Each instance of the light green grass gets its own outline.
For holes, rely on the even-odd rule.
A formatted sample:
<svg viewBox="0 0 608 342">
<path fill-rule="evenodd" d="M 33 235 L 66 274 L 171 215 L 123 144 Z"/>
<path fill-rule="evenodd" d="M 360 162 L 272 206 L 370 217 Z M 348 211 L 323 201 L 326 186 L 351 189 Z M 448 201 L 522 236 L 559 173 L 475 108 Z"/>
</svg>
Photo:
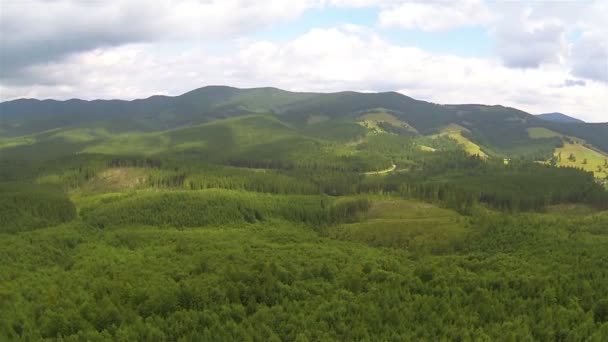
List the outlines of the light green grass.
<svg viewBox="0 0 608 342">
<path fill-rule="evenodd" d="M 134 189 L 145 185 L 147 178 L 148 170 L 142 168 L 126 167 L 120 168 L 111 168 L 99 173 L 84 185 L 82 191 L 93 192 L 121 191 L 124 190 Z"/>
<path fill-rule="evenodd" d="M 375 132 L 379 132 L 386 133 L 378 124 L 382 122 L 385 122 L 397 127 L 401 127 L 406 129 L 413 133 L 417 133 L 417 130 L 406 122 L 401 120 L 393 115 L 388 113 L 379 111 L 380 112 L 373 112 L 367 113 L 359 117 L 358 123 L 363 126 Z"/>
<path fill-rule="evenodd" d="M 440 208 L 430 204 L 409 200 L 382 200 L 374 204 L 368 215 L 368 219 L 363 222 L 342 225 L 333 229 L 330 233 L 332 237 L 345 240 L 363 242 L 371 246 L 400 248 L 417 251 L 440 252 L 447 250 L 459 241 L 463 239 L 467 231 L 464 218 L 456 212 Z"/>
<path fill-rule="evenodd" d="M 606 178 L 608 175 L 608 167 L 605 167 L 605 161 L 608 160 L 608 155 L 604 154 L 580 144 L 564 143 L 564 147 L 556 149 L 554 154 L 558 159 L 558 166 L 569 167 L 574 167 L 581 168 L 587 171 L 594 173 L 595 177 L 600 178 Z M 577 160 L 571 162 L 568 158 L 572 153 Z M 559 157 L 561 154 L 561 160 Z"/>
<path fill-rule="evenodd" d="M 480 146 L 476 144 L 467 138 L 461 133 L 468 132 L 468 129 L 458 125 L 454 124 L 450 124 L 442 129 L 438 135 L 439 136 L 447 136 L 453 139 L 459 143 L 469 155 L 477 155 L 484 158 L 489 156 L 482 150 Z"/>
</svg>

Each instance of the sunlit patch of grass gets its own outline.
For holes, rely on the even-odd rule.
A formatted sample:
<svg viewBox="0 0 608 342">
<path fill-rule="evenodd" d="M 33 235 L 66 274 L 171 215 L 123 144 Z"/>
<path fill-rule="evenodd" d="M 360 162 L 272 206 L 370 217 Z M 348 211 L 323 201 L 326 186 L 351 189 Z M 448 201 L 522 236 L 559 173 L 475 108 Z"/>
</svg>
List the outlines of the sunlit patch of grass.
<svg viewBox="0 0 608 342">
<path fill-rule="evenodd" d="M 437 253 L 449 250 L 464 239 L 467 230 L 464 217 L 450 210 L 439 208 L 430 204 L 407 200 L 386 200 L 375 203 L 369 213 L 366 221 L 342 225 L 334 228 L 330 232 L 330 236 L 338 239 L 362 242 L 372 246 L 400 248 L 409 250 L 433 252 Z"/>
<path fill-rule="evenodd" d="M 147 173 L 146 169 L 127 167 L 121 168 L 111 168 L 100 173 L 93 178 L 84 185 L 82 190 L 90 192 L 107 191 L 118 191 L 132 189 L 136 188 L 145 184 L 147 177 Z"/>
<path fill-rule="evenodd" d="M 373 112 L 367 113 L 359 117 L 358 123 L 374 132 L 378 132 L 387 133 L 382 127 L 380 127 L 379 123 L 387 123 L 396 127 L 400 127 L 405 129 L 413 133 L 417 133 L 417 130 L 406 122 L 401 120 L 393 115 L 382 111 Z"/>
<path fill-rule="evenodd" d="M 468 130 L 461 126 L 454 124 L 450 124 L 442 129 L 438 135 L 448 136 L 456 141 L 463 146 L 464 150 L 470 155 L 477 155 L 485 159 L 488 155 L 482 150 L 480 146 L 476 144 L 463 135 L 463 132 L 467 132 Z"/>
<path fill-rule="evenodd" d="M 574 143 L 564 143 L 564 146 L 556 149 L 554 154 L 557 159 L 557 165 L 564 167 L 577 167 L 594 173 L 595 177 L 602 178 L 606 178 L 608 175 L 608 156 L 598 151 L 592 149 L 582 144 Z M 574 158 L 570 158 L 571 155 Z"/>
</svg>

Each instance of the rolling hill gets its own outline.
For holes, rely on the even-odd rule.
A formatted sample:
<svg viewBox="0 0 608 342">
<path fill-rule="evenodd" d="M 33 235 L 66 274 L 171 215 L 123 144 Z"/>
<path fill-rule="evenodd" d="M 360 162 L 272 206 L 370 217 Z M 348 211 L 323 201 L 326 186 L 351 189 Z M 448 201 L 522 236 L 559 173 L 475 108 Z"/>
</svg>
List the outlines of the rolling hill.
<svg viewBox="0 0 608 342">
<path fill-rule="evenodd" d="M 547 121 L 563 123 L 584 123 L 584 121 L 572 117 L 561 113 L 556 112 L 552 113 L 541 114 L 535 115 L 539 118 Z"/>
<path fill-rule="evenodd" d="M 273 88 L 240 89 L 226 86 L 206 86 L 175 97 L 157 96 L 130 101 L 114 100 L 99 100 L 87 101 L 74 99 L 65 101 L 22 99 L 0 103 L 0 159 L 44 159 L 61 157 L 76 153 L 129 154 L 153 155 L 175 153 L 203 153 L 213 160 L 244 160 L 245 154 L 266 160 L 276 157 L 282 161 L 298 158 L 312 158 L 314 150 L 328 151 L 339 158 L 357 155 L 357 143 L 367 135 L 375 132 L 424 138 L 444 135 L 446 127 L 460 127 L 459 132 L 450 137 L 471 153 L 502 158 L 525 158 L 542 161 L 550 159 L 567 137 L 572 137 L 603 155 L 608 152 L 608 123 L 565 123 L 562 116 L 548 116 L 551 120 L 508 107 L 471 104 L 459 105 L 441 105 L 418 100 L 395 92 L 371 93 L 344 92 L 334 93 L 296 93 Z M 532 136 L 530 130 L 546 130 L 556 134 Z M 221 150 L 222 157 L 213 157 Z"/>
<path fill-rule="evenodd" d="M 608 324 L 608 259 L 607 124 L 547 122 L 520 110 L 501 106 L 432 104 L 395 93 L 293 93 L 273 88 L 241 89 L 215 86 L 198 89 L 176 97 L 156 96 L 136 101 L 20 100 L 0 103 L 0 331 L 0 341 L 41 340 L 150 340 L 237 341 L 414 340 L 605 340 Z"/>
</svg>

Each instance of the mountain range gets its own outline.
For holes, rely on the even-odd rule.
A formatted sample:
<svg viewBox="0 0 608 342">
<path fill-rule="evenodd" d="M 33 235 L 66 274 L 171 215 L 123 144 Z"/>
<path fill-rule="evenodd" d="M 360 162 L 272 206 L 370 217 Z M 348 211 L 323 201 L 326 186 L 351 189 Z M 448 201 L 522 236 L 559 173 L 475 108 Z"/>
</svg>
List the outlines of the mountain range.
<svg viewBox="0 0 608 342">
<path fill-rule="evenodd" d="M 26 99 L 20 99 L 0 103 L 0 139 L 6 141 L 20 137 L 29 137 L 56 130 L 92 128 L 102 128 L 113 134 L 132 132 L 156 132 L 186 128 L 218 120 L 249 115 L 265 115 L 274 117 L 290 127 L 302 130 L 312 125 L 320 129 L 327 124 L 362 122 L 361 118 L 374 113 L 382 113 L 396 120 L 379 120 L 389 131 L 400 126 L 407 127 L 412 135 L 429 136 L 440 134 L 448 127 L 454 128 L 471 143 L 478 145 L 485 154 L 511 158 L 521 155 L 536 154 L 559 147 L 564 138 L 571 137 L 588 146 L 604 152 L 608 152 L 608 123 L 587 123 L 556 113 L 535 116 L 517 109 L 498 105 L 493 106 L 476 104 L 442 105 L 414 99 L 396 92 L 369 93 L 347 92 L 327 93 L 291 92 L 275 88 L 262 88 L 242 89 L 224 86 L 207 86 L 176 96 L 153 96 L 148 98 L 129 101 L 117 100 L 97 100 L 89 101 L 74 99 L 65 101 Z"/>
</svg>

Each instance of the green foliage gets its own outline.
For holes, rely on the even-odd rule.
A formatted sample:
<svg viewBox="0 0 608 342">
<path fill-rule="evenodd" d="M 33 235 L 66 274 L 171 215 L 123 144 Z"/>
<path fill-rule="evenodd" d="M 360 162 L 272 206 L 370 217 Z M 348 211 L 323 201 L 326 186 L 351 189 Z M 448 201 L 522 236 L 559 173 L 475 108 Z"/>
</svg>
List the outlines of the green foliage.
<svg viewBox="0 0 608 342">
<path fill-rule="evenodd" d="M 335 202 L 326 197 L 312 196 L 279 196 L 221 190 L 206 190 L 204 191 L 142 192 L 110 197 L 104 195 L 94 198 L 86 199 L 86 204 L 80 212 L 85 222 L 96 227 L 103 228 L 126 225 L 170 226 L 179 227 L 196 227 L 240 223 L 253 223 L 275 218 L 318 226 L 355 220 L 369 208 L 369 202 L 364 199 L 345 199 Z"/>
<path fill-rule="evenodd" d="M 0 340 L 133 341 L 193 340 L 296 341 L 522 340 L 597 341 L 608 340 L 608 259 L 608 194 L 604 184 L 582 169 L 553 167 L 536 162 L 550 160 L 555 167 L 568 162 L 567 148 L 580 138 L 600 148 L 605 141 L 605 125 L 572 124 L 571 128 L 541 121 L 519 110 L 497 106 L 443 106 L 415 100 L 396 93 L 366 94 L 348 92 L 332 94 L 292 93 L 271 88 L 249 89 L 205 87 L 174 98 L 159 96 L 137 101 L 12 101 L 0 106 Z M 606 167 L 606 160 L 576 153 L 579 162 L 587 159 L 587 168 Z M 463 141 L 476 146 L 489 156 L 468 156 Z M 446 127 L 458 127 L 457 134 L 440 133 Z M 600 155 L 591 145 L 576 145 Z"/>
<path fill-rule="evenodd" d="M 399 126 L 393 124 L 389 122 L 378 122 L 378 126 L 388 133 L 405 136 L 412 136 L 416 134 L 412 132 L 412 130 L 407 127 Z"/>
<path fill-rule="evenodd" d="M 514 340 L 602 340 L 606 338 L 604 315 L 608 276 L 605 256 L 608 240 L 606 215 L 567 218 L 542 215 L 510 216 L 480 213 L 472 222 L 470 230 L 454 247 L 433 251 L 423 249 L 379 248 L 321 237 L 312 231 L 283 222 L 265 222 L 243 226 L 239 224 L 188 230 L 165 228 L 126 226 L 99 231 L 76 224 L 26 233 L 1 236 L 0 255 L 11 262 L 0 264 L 0 297 L 3 309 L 0 313 L 0 335 L 9 340 L 65 339 L 70 340 L 383 340 L 453 340 L 457 339 Z M 426 211 L 404 206 L 399 212 L 386 207 L 379 213 L 396 219 L 413 209 L 412 218 L 422 219 Z"/>
<path fill-rule="evenodd" d="M 564 203 L 585 203 L 601 208 L 608 208 L 608 194 L 594 178 L 592 174 L 571 168 L 558 168 L 522 161 L 513 161 L 506 166 L 501 160 L 484 161 L 477 157 L 469 157 L 453 152 L 441 154 L 436 153 L 430 158 L 421 163 L 421 169 L 406 173 L 394 174 L 381 181 L 363 183 L 361 188 L 370 191 L 379 191 L 399 193 L 405 196 L 435 202 L 464 213 L 470 213 L 475 203 L 483 203 L 507 212 L 528 211 L 539 211 L 549 205 Z"/>
<path fill-rule="evenodd" d="M 0 233 L 12 233 L 22 231 L 32 230 L 38 228 L 52 226 L 75 219 L 76 214 L 75 207 L 66 194 L 56 188 L 48 186 L 17 183 L 0 183 Z"/>
<path fill-rule="evenodd" d="M 468 230 L 465 218 L 452 211 L 439 208 L 430 204 L 407 200 L 383 199 L 375 202 L 368 214 L 368 220 L 337 226 L 330 230 L 330 236 L 343 240 L 360 241 L 375 247 L 394 247 L 418 253 L 430 252 L 436 254 L 444 253 L 460 248 L 459 241 L 463 240 Z"/>
<path fill-rule="evenodd" d="M 348 92 L 326 94 L 314 93 L 295 93 L 272 88 L 238 89 L 229 87 L 213 86 L 194 90 L 178 97 L 154 96 L 144 100 L 126 101 L 84 101 L 78 100 L 60 101 L 16 100 L 0 104 L 0 149 L 7 155 L 28 155 L 35 159 L 57 156 L 60 151 L 74 153 L 83 149 L 100 152 L 116 151 L 120 146 L 139 153 L 152 153 L 140 147 L 148 145 L 158 148 L 171 141 L 155 133 L 133 135 L 133 132 L 156 132 L 196 125 L 205 122 L 248 115 L 272 114 L 298 127 L 304 127 L 305 134 L 326 139 L 348 139 L 362 134 L 361 127 L 356 127 L 355 120 L 363 114 L 380 112 L 390 115 L 397 121 L 406 122 L 416 131 L 426 135 L 436 133 L 446 125 L 457 124 L 470 130 L 470 140 L 482 145 L 483 150 L 510 157 L 522 155 L 539 160 L 547 160 L 561 141 L 559 134 L 578 137 L 604 151 L 608 151 L 607 123 L 561 123 L 542 120 L 519 110 L 500 106 L 466 105 L 453 105 L 443 106 L 416 100 L 394 92 L 372 94 Z M 408 130 L 383 120 L 380 124 L 392 133 L 409 135 Z M 556 135 L 544 135 L 539 139 L 530 138 L 529 129 L 554 131 Z M 308 127 L 308 120 L 312 115 L 331 119 L 326 122 Z M 111 134 L 119 134 L 119 138 L 108 139 Z M 221 140 L 231 135 L 219 134 Z M 68 130 L 55 135 L 57 129 Z"/>
<path fill-rule="evenodd" d="M 303 129 L 303 133 L 311 136 L 328 140 L 335 140 L 345 142 L 360 139 L 364 137 L 366 132 L 365 128 L 351 121 L 332 120 L 326 121 L 309 125 Z"/>
</svg>

